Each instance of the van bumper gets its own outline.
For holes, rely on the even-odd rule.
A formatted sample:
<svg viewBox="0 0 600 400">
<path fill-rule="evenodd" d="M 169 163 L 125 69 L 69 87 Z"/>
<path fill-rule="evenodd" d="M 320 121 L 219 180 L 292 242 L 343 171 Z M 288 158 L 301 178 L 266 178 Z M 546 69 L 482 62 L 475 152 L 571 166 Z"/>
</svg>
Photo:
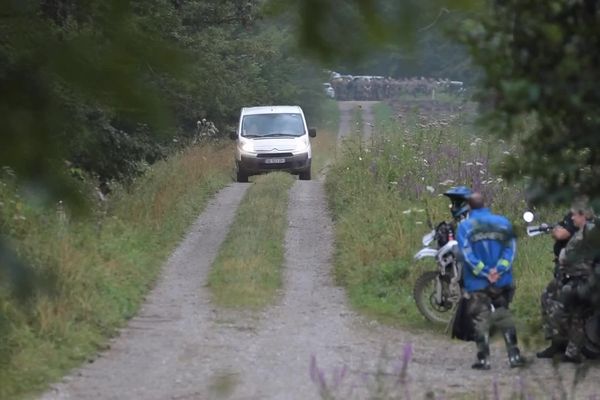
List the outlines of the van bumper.
<svg viewBox="0 0 600 400">
<path fill-rule="evenodd" d="M 306 153 L 295 155 L 284 155 L 275 153 L 273 154 L 260 154 L 256 156 L 241 155 L 241 159 L 236 161 L 238 170 L 248 174 L 256 174 L 279 170 L 294 173 L 299 173 L 310 168 L 311 160 Z"/>
</svg>

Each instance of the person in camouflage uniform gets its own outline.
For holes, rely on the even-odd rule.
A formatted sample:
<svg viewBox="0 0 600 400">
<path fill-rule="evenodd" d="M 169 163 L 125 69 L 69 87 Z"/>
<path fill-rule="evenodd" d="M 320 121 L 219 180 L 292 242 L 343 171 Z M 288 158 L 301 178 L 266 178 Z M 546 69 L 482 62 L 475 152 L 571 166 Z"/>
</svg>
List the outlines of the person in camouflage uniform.
<svg viewBox="0 0 600 400">
<path fill-rule="evenodd" d="M 578 363 L 582 361 L 581 353 L 585 340 L 585 322 L 591 310 L 589 295 L 589 287 L 594 261 L 594 252 L 593 243 L 587 239 L 595 229 L 594 214 L 592 209 L 583 201 L 577 201 L 571 209 L 573 222 L 578 229 L 560 253 L 558 270 L 556 282 L 556 294 L 548 298 L 545 305 L 547 331 L 552 335 L 551 339 L 553 344 L 543 352 L 536 354 L 541 358 L 546 358 L 554 356 L 563 350 L 561 361 Z"/>
<path fill-rule="evenodd" d="M 559 296 L 562 285 L 559 274 L 559 264 L 558 259 L 561 251 L 567 244 L 572 236 L 576 233 L 578 229 L 575 225 L 572 218 L 573 213 L 569 211 L 560 222 L 558 222 L 552 230 L 551 234 L 555 241 L 553 248 L 555 269 L 554 267 L 553 277 L 541 295 L 541 306 L 542 324 L 545 340 L 551 340 L 550 346 L 542 351 L 535 354 L 539 358 L 551 358 L 557 354 L 563 353 L 566 348 L 567 339 L 561 336 L 552 323 L 551 318 L 553 311 L 559 304 Z"/>
<path fill-rule="evenodd" d="M 489 338 L 492 331 L 498 328 L 502 333 L 505 341 L 510 368 L 525 365 L 525 360 L 521 357 L 517 342 L 516 328 L 509 307 L 514 292 L 512 266 L 516 250 L 516 239 L 510 221 L 501 215 L 492 214 L 488 208 L 484 208 L 483 196 L 479 193 L 473 193 L 469 198 L 470 213 L 468 218 L 459 224 L 457 238 L 460 253 L 463 259 L 463 271 L 464 287 L 467 297 L 467 313 L 474 322 L 475 330 L 475 340 L 477 347 L 477 360 L 471 368 L 482 370 L 490 369 L 489 357 L 490 353 Z"/>
</svg>

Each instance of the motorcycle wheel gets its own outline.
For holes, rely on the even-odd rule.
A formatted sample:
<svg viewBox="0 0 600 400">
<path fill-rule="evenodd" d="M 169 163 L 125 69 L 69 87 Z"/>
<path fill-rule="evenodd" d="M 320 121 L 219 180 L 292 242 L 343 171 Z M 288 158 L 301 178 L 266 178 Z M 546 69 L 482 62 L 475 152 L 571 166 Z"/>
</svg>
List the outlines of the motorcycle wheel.
<svg viewBox="0 0 600 400">
<path fill-rule="evenodd" d="M 447 325 L 451 320 L 456 308 L 456 304 L 443 305 L 439 305 L 435 303 L 436 289 L 436 282 L 438 274 L 436 271 L 426 271 L 416 280 L 413 291 L 413 295 L 418 309 L 426 319 L 433 323 Z"/>
</svg>

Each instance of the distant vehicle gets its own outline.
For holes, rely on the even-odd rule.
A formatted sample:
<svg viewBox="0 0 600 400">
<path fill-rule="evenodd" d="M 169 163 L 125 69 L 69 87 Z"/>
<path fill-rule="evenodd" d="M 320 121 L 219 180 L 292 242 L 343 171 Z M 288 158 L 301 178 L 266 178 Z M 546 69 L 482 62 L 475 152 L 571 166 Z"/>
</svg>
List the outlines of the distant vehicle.
<svg viewBox="0 0 600 400">
<path fill-rule="evenodd" d="M 297 174 L 301 180 L 310 180 L 312 155 L 309 137 L 316 137 L 316 129 L 307 127 L 304 114 L 300 106 L 262 106 L 258 107 L 245 107 L 241 109 L 239 124 L 237 130 L 231 136 L 237 143 L 235 156 L 236 178 L 238 182 L 248 182 L 248 176 L 264 173 L 275 170 L 287 171 L 293 174 Z"/>
<path fill-rule="evenodd" d="M 327 96 L 333 99 L 334 97 L 335 99 L 335 91 L 331 84 L 327 82 L 326 82 L 322 84 L 323 86 L 324 91 Z"/>
</svg>

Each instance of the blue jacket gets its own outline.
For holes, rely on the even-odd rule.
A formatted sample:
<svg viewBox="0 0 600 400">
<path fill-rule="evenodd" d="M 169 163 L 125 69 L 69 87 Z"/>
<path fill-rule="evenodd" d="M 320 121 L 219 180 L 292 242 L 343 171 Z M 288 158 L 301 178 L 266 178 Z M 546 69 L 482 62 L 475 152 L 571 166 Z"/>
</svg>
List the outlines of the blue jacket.
<svg viewBox="0 0 600 400">
<path fill-rule="evenodd" d="M 471 210 L 468 218 L 458 225 L 457 239 L 460 251 L 464 259 L 463 273 L 464 287 L 467 292 L 472 292 L 484 289 L 491 285 L 487 278 L 488 274 L 492 268 L 496 268 L 501 277 L 492 286 L 503 287 L 513 284 L 512 267 L 516 251 L 516 242 L 511 223 L 503 216 L 492 214 L 490 210 L 485 208 Z"/>
</svg>

